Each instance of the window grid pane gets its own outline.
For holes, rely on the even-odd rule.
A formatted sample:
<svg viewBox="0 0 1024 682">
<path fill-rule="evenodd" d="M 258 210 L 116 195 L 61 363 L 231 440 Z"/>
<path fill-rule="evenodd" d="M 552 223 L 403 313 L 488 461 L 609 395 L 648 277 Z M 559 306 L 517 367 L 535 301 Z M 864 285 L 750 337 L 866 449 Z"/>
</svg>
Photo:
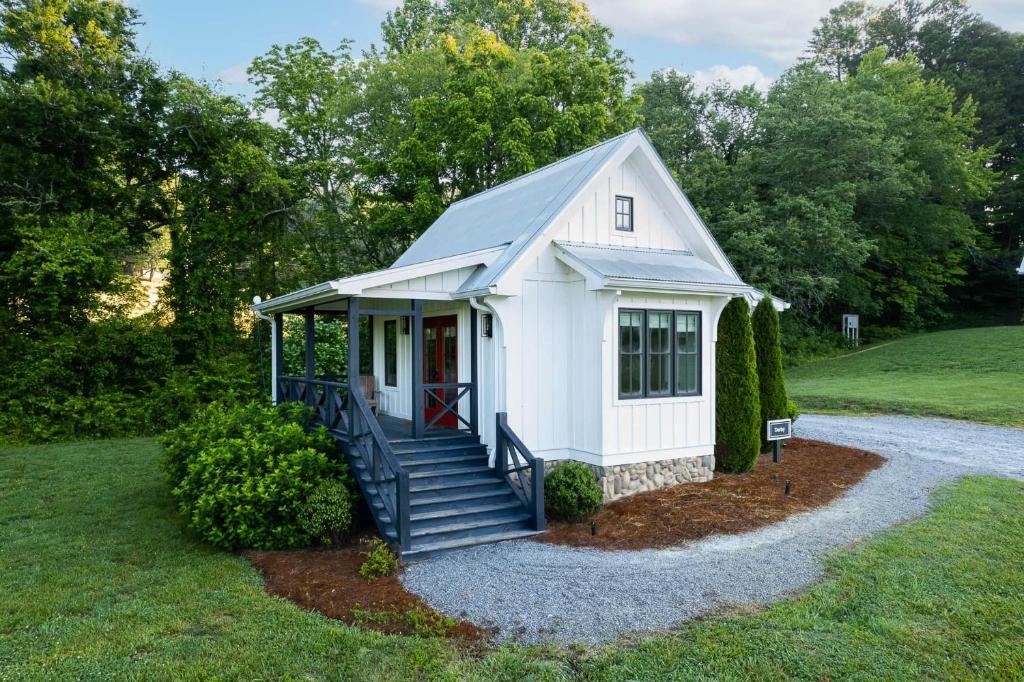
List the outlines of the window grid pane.
<svg viewBox="0 0 1024 682">
<path fill-rule="evenodd" d="M 648 316 L 648 345 L 649 349 L 648 376 L 648 395 L 655 396 L 663 396 L 672 394 L 671 377 L 671 348 L 670 333 L 672 314 L 668 312 L 650 312 Z"/>
<path fill-rule="evenodd" d="M 700 379 L 700 316 L 696 313 L 676 313 L 676 361 L 675 394 L 680 395 L 697 395 L 701 394 Z"/>
<path fill-rule="evenodd" d="M 630 197 L 620 196 L 616 196 L 615 201 L 615 229 L 623 231 L 633 231 L 633 199 Z"/>
<path fill-rule="evenodd" d="M 622 310 L 619 314 L 620 340 L 619 378 L 620 382 L 619 391 L 620 395 L 626 397 L 638 397 L 643 395 L 643 338 L 642 334 L 643 322 L 643 313 L 639 311 Z"/>
</svg>

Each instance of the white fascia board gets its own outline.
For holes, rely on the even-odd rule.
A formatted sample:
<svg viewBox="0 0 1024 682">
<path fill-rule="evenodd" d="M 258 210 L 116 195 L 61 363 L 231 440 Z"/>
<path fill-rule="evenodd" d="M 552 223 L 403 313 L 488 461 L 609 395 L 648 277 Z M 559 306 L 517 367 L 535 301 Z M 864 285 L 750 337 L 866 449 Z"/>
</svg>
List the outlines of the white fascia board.
<svg viewBox="0 0 1024 682">
<path fill-rule="evenodd" d="M 390 268 L 334 281 L 333 284 L 337 292 L 345 296 L 361 295 L 364 290 L 466 267 L 472 265 L 489 265 L 505 249 L 506 244 L 486 249 L 394 268 Z"/>
<path fill-rule="evenodd" d="M 278 296 L 251 307 L 254 311 L 266 313 L 288 312 L 343 298 L 362 295 L 366 290 L 406 280 L 474 265 L 488 265 L 505 249 L 505 245 L 395 268 L 391 268 L 326 282 Z M 411 298 L 412 292 L 404 292 L 404 298 Z M 426 295 L 420 295 L 419 298 L 426 298 Z"/>
<path fill-rule="evenodd" d="M 607 278 L 602 289 L 608 289 L 651 292 L 709 294 L 736 296 L 748 294 L 751 290 L 749 286 L 679 282 L 660 280 L 643 280 L 619 278 Z"/>
</svg>

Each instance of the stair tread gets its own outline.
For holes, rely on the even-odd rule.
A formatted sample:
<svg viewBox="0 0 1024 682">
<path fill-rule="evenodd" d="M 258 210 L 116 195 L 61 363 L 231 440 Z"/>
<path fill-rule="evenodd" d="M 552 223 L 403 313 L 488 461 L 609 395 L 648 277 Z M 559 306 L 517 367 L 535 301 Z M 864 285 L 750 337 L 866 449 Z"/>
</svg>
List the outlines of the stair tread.
<svg viewBox="0 0 1024 682">
<path fill-rule="evenodd" d="M 423 454 L 435 452 L 445 452 L 463 450 L 470 450 L 482 452 L 486 452 L 486 447 L 478 443 L 470 443 L 468 444 L 456 444 L 436 445 L 413 448 L 403 447 L 392 447 L 392 452 L 397 456 Z"/>
<path fill-rule="evenodd" d="M 454 503 L 472 500 L 503 497 L 507 496 L 513 499 L 517 499 L 511 489 L 499 489 L 495 490 L 488 490 L 475 492 L 459 493 L 448 495 L 440 495 L 429 497 L 418 496 L 411 498 L 410 503 L 410 507 L 422 506 L 449 502 Z"/>
<path fill-rule="evenodd" d="M 418 537 L 471 530 L 498 525 L 503 525 L 531 520 L 533 516 L 525 511 L 518 513 L 479 520 L 444 523 L 433 526 L 411 529 L 411 537 Z"/>
<path fill-rule="evenodd" d="M 415 558 L 417 554 L 422 554 L 442 550 L 453 549 L 508 540 L 525 538 L 535 536 L 543 532 L 529 529 L 513 530 L 475 537 L 444 540 L 434 542 L 414 543 L 408 551 L 402 553 L 402 558 Z"/>
<path fill-rule="evenodd" d="M 485 465 L 480 466 L 471 466 L 455 467 L 448 469 L 420 472 L 410 472 L 409 479 L 422 479 L 446 476 L 463 475 L 481 473 L 493 473 L 493 469 Z"/>
<path fill-rule="evenodd" d="M 418 460 L 400 460 L 400 463 L 403 468 L 443 464 L 468 463 L 478 463 L 482 466 L 487 465 L 487 459 L 486 455 L 459 455 L 461 456 L 440 457 Z"/>
<path fill-rule="evenodd" d="M 453 482 L 431 483 L 426 479 L 418 479 L 428 481 L 425 485 L 414 486 L 410 483 L 410 492 L 413 494 L 423 492 L 430 492 L 458 488 L 466 488 L 486 485 L 490 486 L 503 484 L 507 486 L 508 483 L 494 476 L 483 475 L 478 478 Z"/>
<path fill-rule="evenodd" d="M 480 504 L 464 507 L 453 506 L 443 509 L 433 511 L 413 513 L 409 516 L 412 521 L 418 521 L 454 517 L 471 514 L 478 514 L 490 512 L 498 512 L 517 509 L 523 509 L 522 503 L 517 499 L 498 503 Z"/>
</svg>

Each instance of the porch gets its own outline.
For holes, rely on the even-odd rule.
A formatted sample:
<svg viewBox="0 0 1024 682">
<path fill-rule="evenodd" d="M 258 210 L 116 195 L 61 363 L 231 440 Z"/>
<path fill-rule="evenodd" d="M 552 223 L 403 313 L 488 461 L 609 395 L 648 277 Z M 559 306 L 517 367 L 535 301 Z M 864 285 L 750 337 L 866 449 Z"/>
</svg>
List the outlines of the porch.
<svg viewBox="0 0 1024 682">
<path fill-rule="evenodd" d="M 315 410 L 315 423 L 329 430 L 346 458 L 384 538 L 393 544 L 404 561 L 414 560 L 459 547 L 527 536 L 544 530 L 543 460 L 534 458 L 497 412 L 481 420 L 478 311 L 464 301 L 442 303 L 435 300 L 332 296 L 297 306 L 280 305 L 270 312 L 274 403 L 302 402 Z M 348 342 L 346 365 L 330 375 L 316 363 L 316 321 L 324 317 L 338 323 Z M 302 316 L 302 374 L 284 374 L 284 315 Z M 481 435 L 486 425 L 495 455 L 493 464 Z"/>
</svg>

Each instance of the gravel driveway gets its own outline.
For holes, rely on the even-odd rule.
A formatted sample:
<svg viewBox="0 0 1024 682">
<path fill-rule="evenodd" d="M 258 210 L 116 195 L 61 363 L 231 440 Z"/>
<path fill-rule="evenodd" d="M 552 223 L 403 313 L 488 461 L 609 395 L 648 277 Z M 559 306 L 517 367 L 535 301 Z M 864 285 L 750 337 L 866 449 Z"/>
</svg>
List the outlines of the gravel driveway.
<svg viewBox="0 0 1024 682">
<path fill-rule="evenodd" d="M 730 604 L 761 604 L 782 598 L 821 577 L 821 555 L 866 535 L 925 513 L 932 488 L 970 472 L 1024 478 L 1024 430 L 985 426 L 945 420 L 898 417 L 845 417 L 804 415 L 794 428 L 798 436 L 874 450 L 890 459 L 833 504 L 753 532 L 711 538 L 674 549 L 614 552 L 570 548 L 529 541 L 514 541 L 468 549 L 410 566 L 403 575 L 404 585 L 441 611 L 499 629 L 499 637 L 527 642 L 601 642 L 635 631 L 664 629 Z"/>
</svg>

